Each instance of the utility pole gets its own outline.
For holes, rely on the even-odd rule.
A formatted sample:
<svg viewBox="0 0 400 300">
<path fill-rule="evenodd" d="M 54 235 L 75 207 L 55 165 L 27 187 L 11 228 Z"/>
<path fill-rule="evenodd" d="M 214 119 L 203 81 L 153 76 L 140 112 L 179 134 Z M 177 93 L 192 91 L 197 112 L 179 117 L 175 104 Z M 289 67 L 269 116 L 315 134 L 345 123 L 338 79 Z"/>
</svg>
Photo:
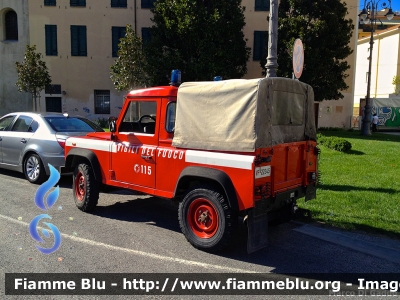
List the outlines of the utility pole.
<svg viewBox="0 0 400 300">
<path fill-rule="evenodd" d="M 276 72 L 278 66 L 277 59 L 277 53 L 278 31 L 278 0 L 270 0 L 269 28 L 268 51 L 267 62 L 265 66 L 266 68 L 266 77 L 277 77 Z"/>
<path fill-rule="evenodd" d="M 381 1 L 371 0 L 369 1 L 365 0 L 363 9 L 359 16 L 363 24 L 367 24 L 371 23 L 371 28 L 370 45 L 369 52 L 370 50 L 369 60 L 369 64 L 367 82 L 367 92 L 365 100 L 366 100 L 362 122 L 361 135 L 367 136 L 371 134 L 370 128 L 371 120 L 371 101 L 370 94 L 371 80 L 372 58 L 374 39 L 374 33 L 377 19 L 376 15 L 378 8 L 378 3 Z M 385 16 L 386 16 L 388 20 L 392 19 L 394 15 L 391 4 L 391 0 L 388 0 L 389 4 L 389 9 Z M 382 8 L 387 8 L 386 2 L 382 2 Z"/>
</svg>

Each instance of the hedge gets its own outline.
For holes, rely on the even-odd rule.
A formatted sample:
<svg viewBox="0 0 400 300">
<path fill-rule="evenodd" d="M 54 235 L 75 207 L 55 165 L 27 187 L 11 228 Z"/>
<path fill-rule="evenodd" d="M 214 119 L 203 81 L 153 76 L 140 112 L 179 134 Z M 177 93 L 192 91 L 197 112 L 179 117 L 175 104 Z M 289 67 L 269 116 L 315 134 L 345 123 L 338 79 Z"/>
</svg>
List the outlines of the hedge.
<svg viewBox="0 0 400 300">
<path fill-rule="evenodd" d="M 326 147 L 336 151 L 345 152 L 349 151 L 352 147 L 351 143 L 348 141 L 342 138 L 336 137 L 328 137 L 323 135 L 319 133 L 317 136 L 318 142 L 320 144 L 325 146 Z"/>
</svg>

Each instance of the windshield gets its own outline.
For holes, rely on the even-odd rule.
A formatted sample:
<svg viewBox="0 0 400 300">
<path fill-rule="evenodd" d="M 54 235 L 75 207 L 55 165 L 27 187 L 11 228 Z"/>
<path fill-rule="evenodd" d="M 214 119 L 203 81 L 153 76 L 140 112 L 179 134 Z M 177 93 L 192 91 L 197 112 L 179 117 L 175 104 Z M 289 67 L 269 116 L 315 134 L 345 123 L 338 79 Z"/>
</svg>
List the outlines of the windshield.
<svg viewBox="0 0 400 300">
<path fill-rule="evenodd" d="M 59 117 L 44 117 L 48 124 L 57 132 L 104 132 L 104 130 L 100 127 L 94 123 L 87 119 L 76 117 L 65 117 L 61 116 Z"/>
</svg>

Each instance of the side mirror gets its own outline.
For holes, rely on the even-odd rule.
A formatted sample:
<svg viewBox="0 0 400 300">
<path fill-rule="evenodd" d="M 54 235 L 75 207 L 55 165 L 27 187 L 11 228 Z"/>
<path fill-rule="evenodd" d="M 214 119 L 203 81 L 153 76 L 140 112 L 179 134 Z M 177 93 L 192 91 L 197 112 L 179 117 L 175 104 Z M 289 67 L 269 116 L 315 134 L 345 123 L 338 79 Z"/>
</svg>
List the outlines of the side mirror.
<svg viewBox="0 0 400 300">
<path fill-rule="evenodd" d="M 118 120 L 114 117 L 110 117 L 109 120 L 109 131 L 113 133 L 116 132 L 116 120 Z"/>
</svg>

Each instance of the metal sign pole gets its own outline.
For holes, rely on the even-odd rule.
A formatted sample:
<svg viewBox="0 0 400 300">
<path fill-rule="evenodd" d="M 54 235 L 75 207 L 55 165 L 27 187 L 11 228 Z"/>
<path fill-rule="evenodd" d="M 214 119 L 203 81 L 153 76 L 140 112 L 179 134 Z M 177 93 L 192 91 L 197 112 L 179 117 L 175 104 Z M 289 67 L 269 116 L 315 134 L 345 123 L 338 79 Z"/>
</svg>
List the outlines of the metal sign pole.
<svg viewBox="0 0 400 300">
<path fill-rule="evenodd" d="M 268 53 L 267 62 L 265 66 L 266 68 L 266 77 L 277 77 L 276 70 L 278 66 L 277 59 L 277 53 L 278 31 L 278 0 L 270 0 L 270 4 L 269 27 L 269 32 L 268 49 Z"/>
</svg>

